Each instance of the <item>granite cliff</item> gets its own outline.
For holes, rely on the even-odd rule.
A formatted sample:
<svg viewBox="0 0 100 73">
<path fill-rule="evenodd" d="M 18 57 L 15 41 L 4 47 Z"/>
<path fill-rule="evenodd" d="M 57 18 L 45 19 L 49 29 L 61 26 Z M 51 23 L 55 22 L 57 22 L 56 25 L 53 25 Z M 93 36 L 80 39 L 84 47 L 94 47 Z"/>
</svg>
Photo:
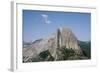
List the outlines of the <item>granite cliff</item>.
<svg viewBox="0 0 100 73">
<path fill-rule="evenodd" d="M 39 39 L 35 41 L 30 45 L 28 47 L 24 47 L 23 52 L 23 62 L 31 62 L 46 61 L 52 61 L 67 60 L 71 60 L 82 59 L 86 59 L 88 58 L 84 56 L 82 50 L 78 44 L 78 41 L 76 37 L 72 31 L 68 28 L 62 27 L 63 28 L 58 28 L 57 31 L 49 36 L 43 39 Z"/>
</svg>

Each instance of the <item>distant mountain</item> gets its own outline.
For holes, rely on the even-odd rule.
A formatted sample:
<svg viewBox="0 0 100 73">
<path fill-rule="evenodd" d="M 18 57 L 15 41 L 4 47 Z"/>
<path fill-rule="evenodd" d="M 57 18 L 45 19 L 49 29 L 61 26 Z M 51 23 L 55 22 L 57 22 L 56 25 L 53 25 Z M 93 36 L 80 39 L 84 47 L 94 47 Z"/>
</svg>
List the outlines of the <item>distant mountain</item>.
<svg viewBox="0 0 100 73">
<path fill-rule="evenodd" d="M 43 39 L 39 39 L 33 42 L 32 44 L 27 47 L 26 46 L 24 50 L 23 48 L 23 62 L 32 62 L 47 61 L 53 61 L 68 60 L 75 60 L 79 59 L 77 60 L 83 59 L 87 59 L 89 58 L 85 55 L 84 54 L 83 49 L 81 48 L 83 48 L 81 43 L 83 42 L 79 42 L 73 32 L 68 28 L 62 27 L 63 28 L 58 28 L 57 31 L 46 38 Z"/>
<path fill-rule="evenodd" d="M 41 40 L 43 39 L 37 39 L 39 40 L 35 40 L 35 41 L 31 43 L 33 44 L 39 42 L 43 41 Z"/>
<path fill-rule="evenodd" d="M 32 44 L 31 42 L 27 42 L 23 41 L 23 48 L 27 47 Z"/>
</svg>

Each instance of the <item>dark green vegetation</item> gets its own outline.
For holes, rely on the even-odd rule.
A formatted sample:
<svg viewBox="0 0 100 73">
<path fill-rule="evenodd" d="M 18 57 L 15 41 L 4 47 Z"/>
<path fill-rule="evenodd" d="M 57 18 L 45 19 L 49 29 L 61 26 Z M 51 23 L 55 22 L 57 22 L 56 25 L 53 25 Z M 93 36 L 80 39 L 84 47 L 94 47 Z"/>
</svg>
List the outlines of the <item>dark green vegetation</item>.
<svg viewBox="0 0 100 73">
<path fill-rule="evenodd" d="M 79 44 L 78 44 L 82 50 L 82 53 L 84 54 L 78 54 L 77 51 L 76 51 L 71 48 L 70 49 L 63 46 L 64 47 L 58 48 L 58 51 L 57 49 L 56 54 L 58 58 L 57 60 L 55 59 L 53 57 L 49 51 L 49 50 L 44 51 L 42 52 L 34 58 L 30 58 L 27 62 L 34 62 L 47 61 L 52 61 L 56 60 L 56 61 L 67 60 L 78 60 L 91 59 L 91 42 L 87 42 L 79 41 Z M 24 56 L 23 59 L 25 58 Z M 29 43 L 28 45 L 30 45 Z M 25 62 L 24 61 L 24 63 L 25 63 Z"/>
<path fill-rule="evenodd" d="M 49 51 L 47 50 L 42 52 L 39 54 L 39 56 L 41 59 L 41 61 L 53 61 L 54 59 L 51 55 Z"/>
<path fill-rule="evenodd" d="M 78 50 L 73 50 L 72 48 L 68 49 L 70 48 L 61 47 L 60 50 L 61 48 L 60 53 L 61 51 L 60 55 L 57 56 L 62 57 L 61 59 L 60 57 L 58 61 L 63 60 L 77 60 L 88 59 L 84 54 L 78 53 Z"/>
<path fill-rule="evenodd" d="M 91 42 L 89 41 L 87 42 L 79 41 L 79 45 L 81 48 L 83 52 L 83 54 L 87 57 L 89 58 L 87 59 L 91 59 Z"/>
<path fill-rule="evenodd" d="M 74 60 L 75 58 L 75 60 L 78 59 L 79 59 L 77 54 L 74 50 L 67 48 L 60 48 L 63 49 L 62 52 L 63 55 L 62 58 L 63 56 L 62 60 Z"/>
<path fill-rule="evenodd" d="M 27 62 L 34 62 L 47 61 L 54 61 L 54 58 L 53 58 L 48 50 L 41 52 L 38 56 L 34 58 L 30 58 Z M 23 59 L 25 58 L 24 56 Z M 23 62 L 25 63 L 24 60 Z"/>
</svg>

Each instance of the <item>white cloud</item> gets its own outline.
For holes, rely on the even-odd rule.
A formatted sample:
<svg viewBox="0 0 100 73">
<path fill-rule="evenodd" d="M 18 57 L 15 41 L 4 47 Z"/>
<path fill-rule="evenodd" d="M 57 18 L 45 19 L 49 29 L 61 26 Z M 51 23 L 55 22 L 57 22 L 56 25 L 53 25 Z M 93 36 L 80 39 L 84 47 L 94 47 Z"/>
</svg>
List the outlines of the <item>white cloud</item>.
<svg viewBox="0 0 100 73">
<path fill-rule="evenodd" d="M 43 18 L 46 24 L 50 24 L 52 22 L 48 19 L 48 15 L 44 14 L 41 14 L 41 15 Z"/>
</svg>

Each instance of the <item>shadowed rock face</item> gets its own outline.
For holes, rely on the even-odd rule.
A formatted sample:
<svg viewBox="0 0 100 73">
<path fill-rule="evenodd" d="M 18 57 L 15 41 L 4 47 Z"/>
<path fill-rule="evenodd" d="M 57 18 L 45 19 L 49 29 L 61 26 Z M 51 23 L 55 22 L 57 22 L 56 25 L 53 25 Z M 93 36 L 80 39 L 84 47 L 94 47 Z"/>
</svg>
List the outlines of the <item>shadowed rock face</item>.
<svg viewBox="0 0 100 73">
<path fill-rule="evenodd" d="M 63 46 L 69 49 L 75 50 L 79 52 L 77 53 L 80 54 L 82 53 L 81 50 L 80 46 L 78 45 L 78 41 L 76 37 L 73 33 L 69 28 L 59 28 L 57 32 L 58 32 L 58 36 L 57 34 L 58 39 L 57 37 L 58 43 L 56 43 L 60 45 L 57 47 L 63 47 Z"/>
<path fill-rule="evenodd" d="M 61 28 L 57 29 L 56 33 L 52 34 L 46 38 L 41 40 L 37 42 L 35 41 L 36 42 L 27 47 L 23 49 L 23 62 L 32 62 L 33 60 L 37 60 L 35 61 L 40 60 L 41 62 L 41 57 L 39 55 L 40 53 L 45 51 L 50 52 L 47 54 L 51 54 L 43 61 L 48 61 L 49 57 L 52 57 L 54 61 L 55 60 L 61 60 L 63 57 L 63 51 L 62 53 L 63 48 L 67 49 L 71 49 L 78 55 L 82 55 L 82 51 L 79 45 L 78 44 L 77 38 L 75 36 L 72 31 L 68 28 Z"/>
</svg>

